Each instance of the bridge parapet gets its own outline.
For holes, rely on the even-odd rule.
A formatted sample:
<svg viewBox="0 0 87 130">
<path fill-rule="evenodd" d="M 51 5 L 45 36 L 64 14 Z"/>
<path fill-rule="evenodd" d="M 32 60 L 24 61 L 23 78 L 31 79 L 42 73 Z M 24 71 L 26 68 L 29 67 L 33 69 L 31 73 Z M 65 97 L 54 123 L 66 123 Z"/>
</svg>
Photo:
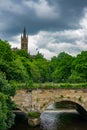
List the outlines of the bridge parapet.
<svg viewBox="0 0 87 130">
<path fill-rule="evenodd" d="M 45 110 L 49 105 L 55 102 L 59 102 L 63 101 L 67 100 L 65 101 L 70 101 L 74 102 L 78 104 L 86 110 L 87 110 L 87 89 L 37 89 L 30 91 L 22 90 L 18 90 L 14 98 L 13 99 L 17 105 L 19 109 L 25 112 L 32 111 L 37 111 L 41 112 Z"/>
</svg>

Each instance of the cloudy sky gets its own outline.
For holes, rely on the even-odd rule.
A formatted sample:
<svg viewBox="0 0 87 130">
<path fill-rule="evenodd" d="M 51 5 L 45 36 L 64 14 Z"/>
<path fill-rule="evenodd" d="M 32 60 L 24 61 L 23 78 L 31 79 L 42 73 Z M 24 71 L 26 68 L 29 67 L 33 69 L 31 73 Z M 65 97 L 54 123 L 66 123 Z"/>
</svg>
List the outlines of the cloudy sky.
<svg viewBox="0 0 87 130">
<path fill-rule="evenodd" d="M 65 51 L 65 52 L 75 56 L 83 50 L 87 50 L 87 0 L 0 0 L 0 37 L 1 39 L 9 41 L 12 47 L 16 47 L 20 48 L 20 37 L 24 27 L 26 27 L 27 32 L 29 37 L 29 52 L 32 54 L 36 54 L 38 50 L 40 52 L 48 59 L 59 54 L 61 52 Z"/>
</svg>

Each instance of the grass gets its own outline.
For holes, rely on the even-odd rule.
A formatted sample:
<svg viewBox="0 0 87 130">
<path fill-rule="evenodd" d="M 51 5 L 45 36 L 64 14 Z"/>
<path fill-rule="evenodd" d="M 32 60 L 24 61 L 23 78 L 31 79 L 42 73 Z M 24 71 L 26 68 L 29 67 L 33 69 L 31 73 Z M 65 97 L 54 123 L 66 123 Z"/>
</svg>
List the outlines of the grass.
<svg viewBox="0 0 87 130">
<path fill-rule="evenodd" d="M 15 83 L 16 89 L 56 89 L 60 88 L 65 89 L 72 89 L 70 88 L 78 89 L 85 88 L 83 89 L 87 88 L 87 83 L 74 83 L 76 84 L 68 83 L 32 83 L 28 82 L 30 83 Z"/>
</svg>

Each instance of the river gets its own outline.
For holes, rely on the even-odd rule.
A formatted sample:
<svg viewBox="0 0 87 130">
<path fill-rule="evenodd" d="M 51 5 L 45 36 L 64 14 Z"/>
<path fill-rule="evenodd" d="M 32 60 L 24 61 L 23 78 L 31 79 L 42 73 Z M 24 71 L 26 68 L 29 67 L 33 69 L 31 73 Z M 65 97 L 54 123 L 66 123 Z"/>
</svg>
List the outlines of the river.
<svg viewBox="0 0 87 130">
<path fill-rule="evenodd" d="M 29 127 L 27 124 L 26 119 L 23 123 L 22 120 L 22 118 L 21 118 L 23 115 L 18 118 L 20 119 L 16 119 L 16 124 L 9 130 L 87 130 L 87 120 L 83 119 L 77 112 L 73 111 L 66 111 L 62 110 L 64 111 L 46 111 L 41 114 L 41 121 L 40 126 L 33 128 Z"/>
</svg>

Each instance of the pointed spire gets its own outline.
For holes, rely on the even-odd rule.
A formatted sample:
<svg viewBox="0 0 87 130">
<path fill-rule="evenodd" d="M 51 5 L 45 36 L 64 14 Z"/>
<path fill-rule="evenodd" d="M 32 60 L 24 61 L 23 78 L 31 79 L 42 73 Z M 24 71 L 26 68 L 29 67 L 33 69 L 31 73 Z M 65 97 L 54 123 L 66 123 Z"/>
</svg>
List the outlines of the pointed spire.
<svg viewBox="0 0 87 130">
<path fill-rule="evenodd" d="M 26 37 L 26 28 L 24 26 L 23 36 Z"/>
</svg>

